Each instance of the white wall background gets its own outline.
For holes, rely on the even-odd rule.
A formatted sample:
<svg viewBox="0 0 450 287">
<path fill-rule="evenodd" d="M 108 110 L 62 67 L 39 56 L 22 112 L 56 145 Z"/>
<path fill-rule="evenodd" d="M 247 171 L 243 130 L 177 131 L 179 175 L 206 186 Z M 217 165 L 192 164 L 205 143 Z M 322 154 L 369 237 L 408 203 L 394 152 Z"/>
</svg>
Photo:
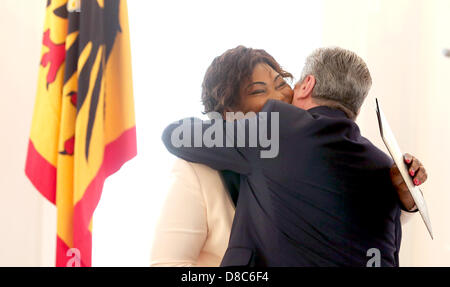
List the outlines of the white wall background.
<svg viewBox="0 0 450 287">
<path fill-rule="evenodd" d="M 338 45 L 355 51 L 367 61 L 374 80 L 373 88 L 358 121 L 364 134 L 381 147 L 373 109 L 373 97 L 379 98 L 403 149 L 417 155 L 425 164 L 430 175 L 424 189 L 430 210 L 436 239 L 430 241 L 419 216 L 405 227 L 401 256 L 403 266 L 450 266 L 449 192 L 447 182 L 450 139 L 450 124 L 447 110 L 450 105 L 450 59 L 442 56 L 441 49 L 450 47 L 449 26 L 450 0 L 394 0 L 250 1 L 150 1 L 128 0 L 129 12 L 138 138 L 138 157 L 128 163 L 105 183 L 103 195 L 94 217 L 93 262 L 95 266 L 148 266 L 153 230 L 166 192 L 165 180 L 173 159 L 161 146 L 160 133 L 167 123 L 185 116 L 201 116 L 200 88 L 205 70 L 215 56 L 239 44 L 267 50 L 289 71 L 298 77 L 305 57 L 313 48 L 328 45 Z M 24 165 L 36 88 L 38 67 L 41 45 L 45 1 L 13 0 L 1 0 L 0 5 L 0 34 L 2 38 L 0 49 L 0 101 L 2 109 L 0 117 L 0 266 L 52 266 L 54 262 L 55 234 L 55 210 L 32 186 L 24 175 Z"/>
</svg>

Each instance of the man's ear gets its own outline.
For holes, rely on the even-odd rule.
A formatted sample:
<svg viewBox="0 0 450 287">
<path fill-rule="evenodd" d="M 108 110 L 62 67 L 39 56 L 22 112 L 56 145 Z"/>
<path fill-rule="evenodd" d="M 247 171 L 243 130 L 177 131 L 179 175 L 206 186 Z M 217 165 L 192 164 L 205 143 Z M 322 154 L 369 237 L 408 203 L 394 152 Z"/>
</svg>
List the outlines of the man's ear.
<svg viewBox="0 0 450 287">
<path fill-rule="evenodd" d="M 294 89 L 295 93 L 295 97 L 298 99 L 305 99 L 312 96 L 311 95 L 316 83 L 316 79 L 313 75 L 309 75 L 305 77 L 305 78 L 302 82 L 297 83 Z"/>
</svg>

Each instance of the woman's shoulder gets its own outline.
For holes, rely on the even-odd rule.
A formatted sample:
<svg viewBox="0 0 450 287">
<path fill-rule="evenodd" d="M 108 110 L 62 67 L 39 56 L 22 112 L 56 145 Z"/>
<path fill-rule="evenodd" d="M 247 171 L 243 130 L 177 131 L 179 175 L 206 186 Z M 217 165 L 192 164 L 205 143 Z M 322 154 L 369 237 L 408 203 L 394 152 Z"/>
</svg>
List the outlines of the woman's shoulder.
<svg viewBox="0 0 450 287">
<path fill-rule="evenodd" d="M 220 180 L 220 176 L 219 172 L 206 165 L 197 163 L 190 162 L 180 158 L 177 158 L 174 163 L 172 170 L 172 173 L 183 174 L 187 176 L 193 177 L 193 180 L 196 180 L 200 182 L 211 181 L 215 181 Z"/>
<path fill-rule="evenodd" d="M 206 165 L 197 163 L 189 162 L 185 160 L 181 159 L 177 159 L 175 163 L 172 171 L 178 178 L 197 186 L 197 192 L 201 193 L 205 201 L 215 201 L 218 199 L 222 199 L 221 202 L 228 205 L 231 200 L 224 184 L 223 180 L 218 171 Z"/>
<path fill-rule="evenodd" d="M 172 169 L 172 173 L 180 177 L 190 181 L 195 181 L 198 185 L 204 189 L 210 190 L 211 188 L 218 189 L 225 189 L 224 185 L 219 172 L 206 165 L 197 163 L 190 162 L 179 158 L 176 160 Z"/>
</svg>

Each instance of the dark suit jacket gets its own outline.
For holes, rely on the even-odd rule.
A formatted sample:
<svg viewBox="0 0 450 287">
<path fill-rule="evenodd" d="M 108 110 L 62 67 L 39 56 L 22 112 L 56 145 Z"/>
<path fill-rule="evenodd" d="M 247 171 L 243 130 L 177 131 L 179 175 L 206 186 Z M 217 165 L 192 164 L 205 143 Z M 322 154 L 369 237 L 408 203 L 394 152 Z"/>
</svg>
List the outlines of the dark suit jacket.
<svg viewBox="0 0 450 287">
<path fill-rule="evenodd" d="M 240 191 L 228 247 L 221 266 L 366 266 L 372 255 L 369 250 L 376 248 L 380 251 L 381 266 L 398 266 L 398 255 L 401 238 L 400 205 L 389 176 L 389 170 L 393 163 L 391 159 L 360 134 L 357 124 L 346 117 L 342 111 L 323 106 L 317 107 L 306 111 L 282 102 L 269 100 L 261 111 L 269 114 L 266 122 L 258 116 L 258 126 L 268 122 L 269 128 L 274 119 L 272 112 L 279 112 L 279 153 L 276 158 L 260 158 L 261 147 L 244 147 L 175 147 L 171 140 L 172 132 L 181 126 L 181 121 L 168 126 L 163 133 L 163 141 L 170 152 L 183 159 L 208 165 L 218 170 L 229 170 L 241 174 Z M 224 127 L 238 123 L 249 127 L 249 119 L 233 122 L 220 122 Z M 203 132 L 212 126 L 211 122 L 200 122 Z M 199 125 L 198 121 L 191 120 L 190 125 Z M 275 135 L 274 131 L 269 129 L 269 135 Z"/>
</svg>

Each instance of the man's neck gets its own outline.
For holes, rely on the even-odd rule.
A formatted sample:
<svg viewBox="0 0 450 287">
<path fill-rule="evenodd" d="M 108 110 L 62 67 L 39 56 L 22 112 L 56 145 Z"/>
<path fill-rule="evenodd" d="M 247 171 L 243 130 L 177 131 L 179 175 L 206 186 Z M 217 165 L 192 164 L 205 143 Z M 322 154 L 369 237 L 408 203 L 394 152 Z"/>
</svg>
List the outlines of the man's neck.
<svg viewBox="0 0 450 287">
<path fill-rule="evenodd" d="M 356 120 L 356 115 L 348 109 L 342 105 L 337 103 L 338 102 L 323 100 L 320 100 L 316 101 L 312 101 L 312 105 L 308 108 L 304 108 L 307 110 L 311 109 L 315 107 L 322 106 L 326 106 L 334 109 L 338 109 L 342 111 L 346 114 L 349 119 Z"/>
<path fill-rule="evenodd" d="M 304 108 L 306 110 L 308 110 L 319 106 L 322 106 L 314 102 L 310 102 L 306 104 Z"/>
</svg>

